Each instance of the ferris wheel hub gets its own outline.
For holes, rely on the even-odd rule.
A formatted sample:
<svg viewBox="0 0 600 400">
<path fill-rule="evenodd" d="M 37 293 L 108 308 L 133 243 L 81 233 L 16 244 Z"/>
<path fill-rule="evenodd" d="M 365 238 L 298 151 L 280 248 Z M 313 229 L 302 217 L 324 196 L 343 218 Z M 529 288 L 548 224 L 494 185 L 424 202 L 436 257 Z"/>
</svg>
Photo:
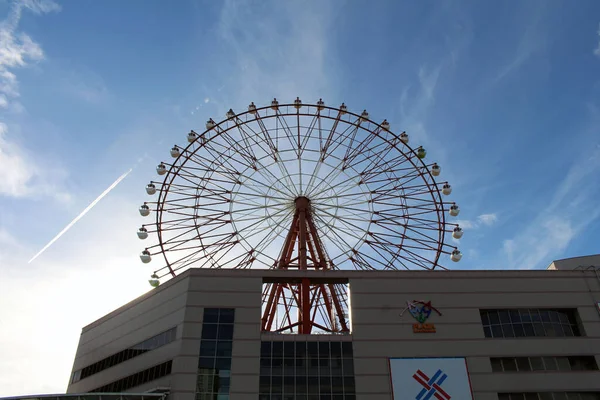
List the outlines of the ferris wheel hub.
<svg viewBox="0 0 600 400">
<path fill-rule="evenodd" d="M 300 196 L 295 199 L 296 210 L 300 211 L 302 210 L 306 210 L 308 209 L 310 204 L 310 200 L 306 197 L 304 196 Z"/>
</svg>

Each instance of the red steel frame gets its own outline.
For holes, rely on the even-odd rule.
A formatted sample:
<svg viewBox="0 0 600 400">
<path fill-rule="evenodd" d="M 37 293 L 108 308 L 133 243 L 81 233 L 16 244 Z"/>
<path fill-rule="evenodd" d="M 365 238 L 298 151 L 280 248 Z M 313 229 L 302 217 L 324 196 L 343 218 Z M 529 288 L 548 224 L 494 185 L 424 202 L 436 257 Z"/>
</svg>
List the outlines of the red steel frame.
<svg viewBox="0 0 600 400">
<path fill-rule="evenodd" d="M 261 327 L 263 331 L 274 331 L 278 332 L 291 331 L 301 334 L 310 334 L 314 328 L 329 332 L 349 332 L 349 328 L 345 318 L 341 299 L 335 289 L 335 285 L 330 283 L 315 283 L 304 277 L 299 283 L 274 283 L 268 286 L 264 294 L 267 299 L 263 313 Z M 311 215 L 310 200 L 305 197 L 298 197 L 295 201 L 296 210 L 275 269 L 321 270 L 330 269 L 328 262 L 315 225 Z M 284 307 L 283 323 L 273 328 L 279 304 Z M 319 304 L 323 304 L 326 314 L 321 316 L 325 323 L 319 323 L 317 312 Z M 298 313 L 295 317 L 291 314 L 296 308 Z"/>
</svg>

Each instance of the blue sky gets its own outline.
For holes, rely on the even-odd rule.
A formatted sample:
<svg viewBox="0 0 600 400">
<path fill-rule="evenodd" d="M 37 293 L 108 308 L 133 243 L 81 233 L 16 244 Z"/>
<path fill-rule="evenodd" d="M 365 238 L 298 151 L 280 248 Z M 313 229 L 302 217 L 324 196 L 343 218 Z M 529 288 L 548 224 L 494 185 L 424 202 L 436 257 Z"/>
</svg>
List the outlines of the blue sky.
<svg viewBox="0 0 600 400">
<path fill-rule="evenodd" d="M 460 245 L 465 258 L 453 268 L 476 269 L 544 268 L 554 259 L 597 253 L 599 232 L 597 199 L 600 194 L 600 2 L 530 1 L 522 2 L 440 1 L 324 1 L 292 2 L 180 1 L 175 4 L 158 1 L 68 1 L 0 0 L 0 246 L 2 281 L 0 308 L 0 396 L 65 390 L 81 327 L 147 290 L 146 279 L 152 268 L 139 263 L 140 242 L 134 235 L 141 222 L 136 209 L 146 198 L 143 188 L 174 143 L 183 144 L 188 129 L 201 130 L 207 118 L 221 119 L 228 108 L 244 109 L 250 101 L 264 105 L 272 99 L 315 101 L 321 97 L 331 106 L 345 102 L 352 111 L 368 110 L 375 121 L 387 118 L 395 130 L 407 130 L 412 142 L 428 148 L 428 157 L 442 164 L 444 177 L 454 186 L 453 198 L 461 207 L 460 223 L 466 231 Z M 133 171 L 66 234 L 30 265 L 26 262 L 106 188 L 131 167 Z"/>
</svg>

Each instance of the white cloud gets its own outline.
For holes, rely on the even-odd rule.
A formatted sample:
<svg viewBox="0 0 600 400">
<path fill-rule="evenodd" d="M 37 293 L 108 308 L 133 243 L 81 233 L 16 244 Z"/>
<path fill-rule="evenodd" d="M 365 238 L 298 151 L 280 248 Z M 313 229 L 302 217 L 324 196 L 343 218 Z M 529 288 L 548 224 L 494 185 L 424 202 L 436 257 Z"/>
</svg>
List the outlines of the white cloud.
<svg viewBox="0 0 600 400">
<path fill-rule="evenodd" d="M 0 196 L 3 195 L 13 197 L 28 197 L 40 195 L 49 196 L 60 202 L 69 202 L 71 198 L 69 194 L 62 188 L 62 183 L 66 176 L 66 172 L 60 168 L 43 161 L 38 157 L 33 156 L 27 153 L 23 148 L 13 141 L 9 140 L 8 135 L 8 126 L 0 122 L 0 166 Z"/>
<path fill-rule="evenodd" d="M 482 226 L 482 225 L 487 226 L 491 226 L 497 222 L 498 218 L 496 213 L 485 213 L 487 214 L 482 214 L 476 217 L 475 221 L 469 220 L 455 220 L 451 222 L 458 224 L 461 228 L 466 229 L 476 229 Z"/>
<path fill-rule="evenodd" d="M 589 155 L 578 158 L 571 166 L 562 180 L 555 184 L 554 194 L 536 216 L 527 224 L 525 228 L 513 237 L 504 242 L 503 251 L 507 257 L 510 267 L 517 268 L 529 269 L 548 265 L 556 256 L 561 256 L 573 239 L 600 216 L 600 209 L 598 209 L 596 200 L 600 195 L 600 186 L 590 183 L 597 181 L 597 176 L 600 171 L 600 144 L 580 145 L 579 148 L 586 148 Z M 595 116 L 598 120 L 589 128 L 590 134 L 587 140 L 597 141 L 597 132 L 600 125 L 600 116 Z"/>
<path fill-rule="evenodd" d="M 496 223 L 498 219 L 496 214 L 494 213 L 491 213 L 487 214 L 483 214 L 478 216 L 477 218 L 478 222 L 484 225 L 489 226 L 490 226 Z"/>
<path fill-rule="evenodd" d="M 10 10 L 8 17 L 0 23 L 0 94 L 3 100 L 0 103 L 0 107 L 7 108 L 10 98 L 14 98 L 19 96 L 18 87 L 18 82 L 15 75 L 11 70 L 13 69 L 27 66 L 30 61 L 38 61 L 44 59 L 44 54 L 40 46 L 27 35 L 16 31 L 21 17 L 22 9 L 28 9 L 39 14 L 53 11 L 57 11 L 61 8 L 54 2 L 49 0 L 23 0 L 14 2 Z"/>
</svg>

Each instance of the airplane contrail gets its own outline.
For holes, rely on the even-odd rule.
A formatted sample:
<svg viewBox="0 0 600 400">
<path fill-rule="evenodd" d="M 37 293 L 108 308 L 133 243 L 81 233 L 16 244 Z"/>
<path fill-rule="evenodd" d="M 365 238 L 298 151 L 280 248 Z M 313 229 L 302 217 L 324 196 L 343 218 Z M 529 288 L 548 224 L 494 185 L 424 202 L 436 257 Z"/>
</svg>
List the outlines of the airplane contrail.
<svg viewBox="0 0 600 400">
<path fill-rule="evenodd" d="M 123 174 L 103 192 L 91 203 L 76 217 L 60 232 L 45 246 L 35 255 L 27 262 L 30 263 L 33 261 L 46 250 L 56 241 L 89 211 L 105 196 L 121 182 L 133 169 L 129 169 L 128 171 Z"/>
</svg>

